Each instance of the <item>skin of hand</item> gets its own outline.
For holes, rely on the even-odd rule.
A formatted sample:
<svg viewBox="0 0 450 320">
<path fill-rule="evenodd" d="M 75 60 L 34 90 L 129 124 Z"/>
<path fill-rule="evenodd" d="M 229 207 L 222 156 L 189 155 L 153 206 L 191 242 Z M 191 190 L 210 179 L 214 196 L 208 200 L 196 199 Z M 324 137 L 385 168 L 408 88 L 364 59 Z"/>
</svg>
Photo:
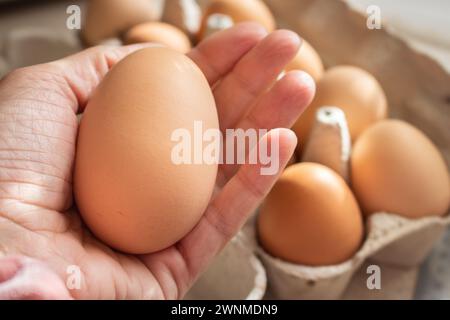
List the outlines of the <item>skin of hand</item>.
<svg viewBox="0 0 450 320">
<path fill-rule="evenodd" d="M 157 253 L 139 256 L 120 253 L 108 247 L 94 237 L 84 225 L 74 206 L 72 194 L 72 175 L 78 126 L 77 114 L 82 113 L 93 91 L 108 71 L 119 61 L 129 54 L 151 44 L 120 47 L 96 47 L 58 61 L 15 70 L 0 81 L 0 258 L 0 295 L 0 299 L 71 299 L 180 299 L 210 262 L 236 233 L 270 190 L 294 151 L 297 141 L 292 131 L 278 128 L 289 128 L 312 100 L 315 88 L 312 78 L 301 71 L 290 72 L 277 82 L 277 77 L 299 49 L 301 41 L 295 33 L 281 29 L 268 35 L 259 24 L 243 23 L 208 38 L 187 54 L 201 69 L 211 85 L 216 101 L 221 129 L 230 128 L 262 128 L 271 130 L 262 139 L 279 139 L 280 171 L 274 176 L 260 176 L 261 164 L 220 165 L 215 193 L 201 220 L 187 236 L 173 246 Z M 77 266 L 81 272 L 81 285 L 78 289 L 67 286 L 69 266 Z"/>
</svg>

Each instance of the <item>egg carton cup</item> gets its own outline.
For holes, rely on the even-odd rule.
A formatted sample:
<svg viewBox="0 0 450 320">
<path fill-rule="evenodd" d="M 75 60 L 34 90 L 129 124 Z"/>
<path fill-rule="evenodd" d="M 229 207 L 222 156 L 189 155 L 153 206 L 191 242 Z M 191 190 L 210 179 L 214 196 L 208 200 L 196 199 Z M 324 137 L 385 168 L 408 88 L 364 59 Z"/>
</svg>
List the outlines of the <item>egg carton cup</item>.
<svg viewBox="0 0 450 320">
<path fill-rule="evenodd" d="M 419 219 L 408 219 L 394 214 L 382 213 L 377 213 L 370 216 L 366 223 L 366 239 L 357 253 L 349 260 L 337 265 L 313 267 L 294 264 L 279 259 L 268 254 L 258 243 L 254 219 L 248 223 L 244 229 L 247 243 L 260 257 L 267 272 L 268 286 L 266 298 L 273 299 L 407 299 L 413 298 L 418 267 L 426 257 L 437 241 L 439 241 L 450 223 L 450 216 L 444 217 L 427 217 Z M 367 267 L 374 265 L 380 268 L 381 284 L 380 290 L 372 290 L 368 288 L 367 281 L 371 274 L 367 274 Z"/>
<path fill-rule="evenodd" d="M 37 28 L 21 27 L 8 32 L 0 43 L 0 78 L 4 76 L 10 71 L 14 69 L 44 63 L 63 58 L 81 51 L 84 48 L 77 34 L 59 30 L 55 30 L 44 27 Z M 111 38 L 103 40 L 99 45 L 114 47 L 119 47 L 123 44 L 120 38 Z"/>
<path fill-rule="evenodd" d="M 185 300 L 228 300 L 232 299 L 243 300 L 261 300 L 265 294 L 267 282 L 266 273 L 260 261 L 253 252 L 252 248 L 248 246 L 243 234 L 241 232 L 231 241 L 194 285 L 185 297 Z"/>
<path fill-rule="evenodd" d="M 81 45 L 75 32 L 69 32 L 51 29 L 46 27 L 20 27 L 9 31 L 6 35 L 4 41 L 3 55 L 9 66 L 9 68 L 13 69 L 37 64 L 51 61 L 65 57 L 75 53 L 82 49 Z"/>
</svg>

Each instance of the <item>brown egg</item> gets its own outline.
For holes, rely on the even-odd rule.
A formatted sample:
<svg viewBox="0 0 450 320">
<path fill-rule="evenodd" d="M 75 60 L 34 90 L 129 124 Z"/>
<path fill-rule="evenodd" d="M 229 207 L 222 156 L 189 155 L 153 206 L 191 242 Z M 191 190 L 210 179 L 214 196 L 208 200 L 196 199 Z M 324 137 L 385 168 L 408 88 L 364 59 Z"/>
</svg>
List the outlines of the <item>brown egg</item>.
<svg viewBox="0 0 450 320">
<path fill-rule="evenodd" d="M 199 31 L 202 15 L 202 10 L 197 0 L 165 0 L 162 14 L 161 21 L 168 23 L 178 28 L 188 35 L 190 38 L 194 38 Z"/>
<path fill-rule="evenodd" d="M 191 48 L 191 44 L 187 35 L 177 28 L 169 24 L 160 22 L 149 22 L 137 25 L 132 28 L 124 35 L 124 44 L 130 44 L 148 42 L 156 42 L 183 53 L 187 53 Z"/>
<path fill-rule="evenodd" d="M 147 0 L 135 0 L 131 1 L 117 0 L 89 0 L 87 3 L 85 21 L 82 32 L 84 41 L 89 45 L 96 45 L 109 38 L 113 38 L 117 37 L 123 32 L 137 24 L 158 19 L 158 12 L 154 2 Z"/>
<path fill-rule="evenodd" d="M 235 24 L 242 22 L 251 21 L 258 22 L 270 32 L 274 30 L 276 27 L 275 19 L 269 9 L 262 0 L 258 0 L 214 0 L 207 6 L 203 16 L 198 38 L 200 40 L 204 38 L 207 33 L 207 22 L 209 17 L 214 14 L 221 14 L 229 16 Z"/>
<path fill-rule="evenodd" d="M 286 66 L 286 71 L 297 70 L 301 70 L 306 72 L 311 75 L 316 82 L 320 80 L 324 72 L 324 67 L 322 61 L 320 57 L 314 48 L 307 42 L 303 40 L 302 46 L 297 54 L 293 60 Z"/>
<path fill-rule="evenodd" d="M 176 165 L 172 160 L 172 151 L 177 144 L 172 141 L 172 134 L 178 129 L 184 129 L 194 138 L 194 121 L 202 121 L 203 130 L 218 129 L 218 119 L 214 99 L 207 81 L 201 71 L 187 56 L 170 49 L 157 47 L 141 50 L 125 58 L 112 69 L 97 89 L 88 104 L 80 124 L 74 177 L 76 202 L 83 219 L 93 233 L 111 247 L 129 253 L 140 254 L 159 251 L 175 243 L 188 233 L 199 221 L 210 199 L 216 179 L 217 164 Z"/>
<path fill-rule="evenodd" d="M 321 107 L 326 106 L 333 106 L 338 107 L 344 111 L 349 127 L 351 137 L 353 141 L 369 126 L 377 121 L 385 118 L 387 114 L 387 101 L 384 93 L 378 81 L 369 73 L 359 68 L 351 66 L 336 66 L 326 71 L 317 85 L 316 96 L 308 108 L 297 121 L 293 128 L 296 133 L 299 140 L 305 142 L 308 138 L 315 116 L 316 111 Z"/>
<path fill-rule="evenodd" d="M 353 256 L 360 246 L 364 235 L 362 217 L 357 203 L 351 191 L 343 179 L 332 170 L 320 164 L 308 163 L 299 163 L 287 168 L 261 207 L 258 219 L 258 230 L 259 240 L 263 248 L 271 255 L 293 263 L 316 266 L 337 264 L 345 261 Z"/>
<path fill-rule="evenodd" d="M 424 134 L 408 123 L 398 120 L 384 120 L 374 125 L 363 133 L 357 141 L 354 147 L 351 160 L 353 188 L 363 210 L 367 214 L 382 212 L 395 213 L 406 217 L 413 218 L 436 215 L 442 215 L 448 212 L 450 201 L 450 181 L 447 167 L 443 158 L 438 150 Z"/>
</svg>

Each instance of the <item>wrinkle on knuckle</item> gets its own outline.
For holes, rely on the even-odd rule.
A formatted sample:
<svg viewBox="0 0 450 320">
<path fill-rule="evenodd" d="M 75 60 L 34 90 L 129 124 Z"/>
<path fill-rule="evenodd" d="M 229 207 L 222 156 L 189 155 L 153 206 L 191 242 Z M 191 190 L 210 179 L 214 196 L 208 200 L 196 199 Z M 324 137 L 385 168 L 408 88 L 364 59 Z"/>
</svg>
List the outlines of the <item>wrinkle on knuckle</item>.
<svg viewBox="0 0 450 320">
<path fill-rule="evenodd" d="M 0 93 L 3 102 L 1 107 L 5 108 L 15 101 L 26 100 L 28 104 L 33 104 L 33 101 L 40 102 L 46 102 L 64 107 L 68 106 L 73 107 L 75 97 L 70 87 L 65 80 L 63 73 L 59 66 L 51 63 L 47 64 L 21 68 L 14 70 L 1 81 L 2 89 Z"/>
<path fill-rule="evenodd" d="M 248 190 L 253 196 L 256 200 L 262 199 L 264 198 L 266 194 L 265 190 L 259 187 L 259 185 L 249 178 L 248 174 L 244 171 L 242 171 L 237 174 L 237 176 L 244 189 Z"/>
<path fill-rule="evenodd" d="M 220 235 L 226 239 L 232 238 L 233 234 L 231 225 L 228 224 L 226 219 L 224 219 L 223 211 L 212 204 L 211 204 L 208 210 L 210 211 L 205 217 L 206 222 Z"/>
<path fill-rule="evenodd" d="M 195 278 L 194 268 L 192 264 L 190 261 L 188 253 L 189 250 L 182 241 L 179 241 L 175 246 L 175 247 L 184 263 L 186 267 L 187 273 L 187 278 L 186 280 L 188 284 L 193 282 Z"/>
<path fill-rule="evenodd" d="M 259 129 L 266 129 L 266 124 L 263 123 L 258 117 L 259 114 L 258 114 L 254 112 L 251 112 L 247 115 L 246 119 L 248 123 L 248 128 Z"/>
<path fill-rule="evenodd" d="M 231 74 L 233 78 L 236 82 L 238 88 L 242 88 L 240 89 L 247 94 L 250 98 L 254 98 L 258 95 L 259 91 L 259 85 L 254 81 L 254 78 L 250 79 L 246 78 L 242 73 L 236 72 L 232 72 Z"/>
<path fill-rule="evenodd" d="M 99 47 L 95 47 L 92 56 L 92 63 L 94 74 L 96 78 L 96 81 L 100 82 L 100 80 L 108 71 L 110 67 L 109 66 L 109 61 L 107 60 L 112 59 L 113 52 L 112 54 L 109 50 L 108 50 L 106 46 L 97 46 Z"/>
</svg>

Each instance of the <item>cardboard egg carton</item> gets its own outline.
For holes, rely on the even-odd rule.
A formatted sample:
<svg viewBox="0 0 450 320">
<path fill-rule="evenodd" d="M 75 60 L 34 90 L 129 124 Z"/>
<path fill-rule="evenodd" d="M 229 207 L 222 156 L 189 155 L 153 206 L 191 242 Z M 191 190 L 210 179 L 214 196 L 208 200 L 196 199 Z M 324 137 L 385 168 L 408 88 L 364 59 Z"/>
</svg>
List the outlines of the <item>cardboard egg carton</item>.
<svg viewBox="0 0 450 320">
<path fill-rule="evenodd" d="M 390 110 L 390 117 L 404 119 L 422 130 L 440 149 L 448 164 L 450 160 L 450 137 L 448 130 L 450 115 L 447 110 L 450 97 L 450 75 L 432 59 L 413 50 L 402 41 L 388 33 L 385 29 L 377 30 L 369 30 L 366 24 L 367 18 L 351 9 L 342 1 L 310 0 L 287 1 L 265 0 L 278 19 L 280 25 L 295 31 L 312 44 L 324 60 L 326 67 L 342 64 L 349 64 L 358 66 L 372 73 L 381 84 L 387 96 Z M 257 243 L 253 224 L 246 228 L 250 241 L 265 265 L 268 276 L 268 297 L 290 299 L 337 299 L 371 299 L 375 298 L 396 299 L 413 299 L 418 268 L 436 243 L 442 236 L 450 224 L 450 217 L 430 217 L 414 220 L 404 218 L 394 214 L 376 213 L 366 221 L 366 240 L 361 248 L 351 260 L 335 266 L 311 267 L 294 265 L 277 259 L 267 254 Z M 373 265 L 379 267 L 381 276 L 381 290 L 369 289 L 367 284 L 370 274 L 368 267 Z"/>
<path fill-rule="evenodd" d="M 279 299 L 411 299 L 414 293 L 417 267 L 450 223 L 450 216 L 443 220 L 437 217 L 426 218 L 418 220 L 410 220 L 394 215 L 382 213 L 373 216 L 368 223 L 369 234 L 363 246 L 351 260 L 336 266 L 312 267 L 294 265 L 271 257 L 258 245 L 254 226 L 255 218 L 251 219 L 244 229 L 226 248 L 213 263 L 186 296 L 185 299 L 192 300 L 217 299 L 240 299 L 244 300 Z M 382 290 L 370 290 L 366 287 L 368 276 L 365 270 L 372 265 L 379 265 L 382 276 Z M 417 261 L 411 260 L 412 255 L 405 251 L 403 242 L 408 243 L 410 238 L 416 239 L 406 246 L 419 253 L 413 256 Z"/>
<path fill-rule="evenodd" d="M 259 259 L 256 257 L 252 248 L 247 245 L 244 234 L 240 233 L 231 241 L 209 267 L 207 271 L 198 280 L 185 297 L 186 300 L 228 300 L 232 299 L 247 300 L 261 300 L 265 295 L 267 283 L 266 273 Z"/>
<path fill-rule="evenodd" d="M 413 299 L 419 266 L 450 225 L 450 215 L 443 217 L 427 217 L 420 219 L 408 219 L 394 214 L 384 213 L 372 214 L 366 222 L 366 239 L 356 254 L 349 260 L 337 265 L 314 267 L 293 264 L 276 258 L 267 253 L 258 243 L 256 228 L 256 216 L 253 217 L 213 263 L 186 296 L 186 299 L 245 299 L 249 300 L 270 299 Z M 380 287 L 373 287 L 371 280 L 374 268 L 378 270 L 380 277 Z"/>
<path fill-rule="evenodd" d="M 349 260 L 338 265 L 314 267 L 293 264 L 276 258 L 269 254 L 258 244 L 254 218 L 247 224 L 244 230 L 246 237 L 247 245 L 255 251 L 262 261 L 267 273 L 268 287 L 266 298 L 275 299 L 374 299 L 411 299 L 414 293 L 416 276 L 418 268 L 435 244 L 442 236 L 450 224 L 450 216 L 444 217 L 427 217 L 420 219 L 408 219 L 394 214 L 382 213 L 375 213 L 366 222 L 366 238 L 359 251 Z M 375 288 L 367 284 L 373 272 L 371 266 L 379 269 L 381 288 Z"/>
<path fill-rule="evenodd" d="M 81 51 L 82 47 L 80 42 L 76 34 L 52 29 L 45 27 L 21 27 L 9 31 L 5 34 L 0 44 L 0 77 L 4 76 L 7 72 L 14 69 L 28 66 L 47 62 L 62 58 L 75 53 Z"/>
</svg>

